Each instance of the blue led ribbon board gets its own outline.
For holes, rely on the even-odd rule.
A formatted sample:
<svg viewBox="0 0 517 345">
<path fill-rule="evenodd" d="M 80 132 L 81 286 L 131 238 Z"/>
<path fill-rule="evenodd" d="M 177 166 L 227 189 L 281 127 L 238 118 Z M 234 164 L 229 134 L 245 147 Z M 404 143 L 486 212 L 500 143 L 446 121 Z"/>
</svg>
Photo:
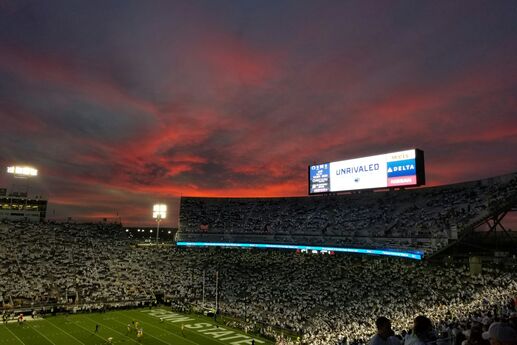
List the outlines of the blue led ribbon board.
<svg viewBox="0 0 517 345">
<path fill-rule="evenodd" d="M 273 249 L 281 249 L 317 251 L 329 251 L 347 253 L 378 255 L 391 256 L 419 260 L 423 259 L 423 252 L 419 251 L 400 251 L 381 249 L 348 248 L 344 247 L 336 247 L 316 246 L 300 245 L 278 244 L 254 243 L 237 243 L 215 242 L 187 242 L 181 241 L 176 243 L 177 246 L 194 247 L 223 247 L 246 248 Z"/>
</svg>

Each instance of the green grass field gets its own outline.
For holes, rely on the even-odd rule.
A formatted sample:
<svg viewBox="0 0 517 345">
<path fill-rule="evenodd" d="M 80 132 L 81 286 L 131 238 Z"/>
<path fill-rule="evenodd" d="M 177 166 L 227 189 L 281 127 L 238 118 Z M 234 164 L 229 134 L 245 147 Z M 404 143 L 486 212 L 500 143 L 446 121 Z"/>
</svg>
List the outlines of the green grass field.
<svg viewBox="0 0 517 345">
<path fill-rule="evenodd" d="M 108 312 L 104 313 L 91 313 L 41 318 L 33 321 L 29 317 L 23 325 L 12 323 L 0 325 L 0 345 L 87 345 L 108 344 L 108 338 L 112 337 L 112 344 L 141 344 L 208 345 L 240 345 L 251 344 L 253 338 L 256 344 L 274 344 L 271 341 L 249 335 L 241 331 L 227 327 L 222 324 L 217 324 L 210 318 L 198 315 L 180 314 L 157 308 L 159 309 L 138 309 Z M 144 334 L 139 340 L 134 330 L 128 334 L 128 324 L 132 324 L 135 320 L 139 322 Z M 99 332 L 95 333 L 96 324 L 100 325 Z"/>
</svg>

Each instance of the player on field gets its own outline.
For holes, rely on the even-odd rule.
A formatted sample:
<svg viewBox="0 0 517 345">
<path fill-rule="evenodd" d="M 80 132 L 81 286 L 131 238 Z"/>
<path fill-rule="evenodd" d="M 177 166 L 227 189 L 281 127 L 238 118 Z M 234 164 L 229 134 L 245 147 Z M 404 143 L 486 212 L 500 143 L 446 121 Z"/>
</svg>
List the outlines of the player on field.
<svg viewBox="0 0 517 345">
<path fill-rule="evenodd" d="M 99 323 L 98 325 L 97 323 L 95 327 L 95 332 L 93 333 L 99 333 L 100 327 Z"/>
<path fill-rule="evenodd" d="M 137 331 L 137 338 L 140 343 L 142 341 L 143 333 L 143 329 L 141 328 L 140 327 Z"/>
<path fill-rule="evenodd" d="M 20 325 L 25 322 L 25 321 L 23 313 L 20 313 L 18 317 L 18 324 L 20 324 Z"/>
<path fill-rule="evenodd" d="M 127 331 L 126 335 L 129 335 L 131 332 L 132 328 L 130 323 L 128 323 L 127 326 Z"/>
</svg>

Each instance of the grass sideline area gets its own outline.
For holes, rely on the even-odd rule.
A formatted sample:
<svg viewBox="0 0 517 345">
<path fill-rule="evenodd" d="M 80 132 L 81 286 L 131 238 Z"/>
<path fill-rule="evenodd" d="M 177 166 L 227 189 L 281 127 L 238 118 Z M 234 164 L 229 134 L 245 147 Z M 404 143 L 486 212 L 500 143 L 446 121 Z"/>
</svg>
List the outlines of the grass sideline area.
<svg viewBox="0 0 517 345">
<path fill-rule="evenodd" d="M 161 308 L 139 309 L 113 311 L 102 313 L 89 313 L 68 315 L 50 316 L 21 324 L 14 323 L 0 324 L 0 345 L 91 345 L 110 344 L 108 338 L 112 338 L 111 344 L 136 344 L 159 345 L 167 344 L 180 345 L 241 345 L 252 344 L 252 338 L 256 345 L 271 345 L 275 342 L 247 334 L 239 330 L 215 323 L 213 319 L 201 315 L 181 314 Z M 138 321 L 140 326 L 143 330 L 143 336 L 138 338 L 135 330 L 128 331 L 128 324 L 133 326 L 133 321 Z M 99 325 L 99 330 L 95 333 L 96 325 Z"/>
</svg>

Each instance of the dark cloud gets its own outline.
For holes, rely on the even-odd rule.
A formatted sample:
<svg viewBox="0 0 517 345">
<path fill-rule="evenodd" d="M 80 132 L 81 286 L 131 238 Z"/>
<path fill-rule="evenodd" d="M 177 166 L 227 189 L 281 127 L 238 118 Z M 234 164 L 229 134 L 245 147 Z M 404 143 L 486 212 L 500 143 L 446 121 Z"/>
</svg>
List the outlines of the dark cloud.
<svg viewBox="0 0 517 345">
<path fill-rule="evenodd" d="M 9 0 L 0 2 L 0 165 L 23 161 L 38 166 L 43 174 L 31 186 L 51 199 L 51 215 L 90 218 L 118 214 L 128 223 L 149 223 L 149 209 L 153 202 L 161 199 L 171 204 L 176 215 L 179 195 L 214 196 L 265 196 L 306 195 L 306 165 L 416 147 L 426 152 L 427 178 L 429 185 L 457 182 L 517 171 L 517 161 L 511 150 L 517 143 L 517 63 L 517 17 L 513 1 L 425 3 L 411 1 L 383 2 L 276 2 L 157 2 L 117 1 L 106 3 L 56 1 L 48 3 Z M 2 174 L 0 184 L 8 186 L 13 182 Z"/>
</svg>

